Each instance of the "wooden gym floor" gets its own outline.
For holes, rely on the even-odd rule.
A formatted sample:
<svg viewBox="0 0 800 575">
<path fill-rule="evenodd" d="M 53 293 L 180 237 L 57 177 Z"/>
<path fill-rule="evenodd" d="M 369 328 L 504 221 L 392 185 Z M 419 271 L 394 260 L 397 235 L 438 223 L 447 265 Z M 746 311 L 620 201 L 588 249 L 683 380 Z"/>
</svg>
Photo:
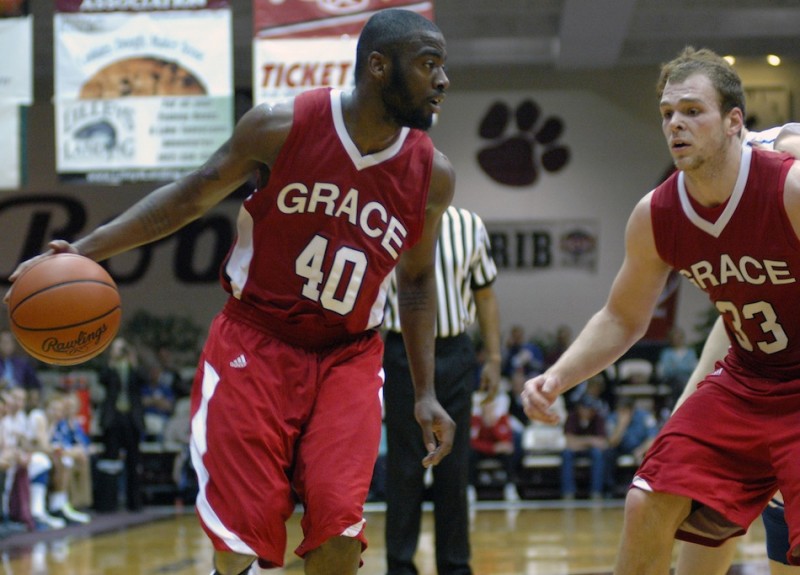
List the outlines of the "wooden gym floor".
<svg viewBox="0 0 800 575">
<path fill-rule="evenodd" d="M 610 574 L 617 546 L 622 518 L 622 501 L 597 502 L 524 501 L 517 503 L 477 502 L 471 520 L 471 535 L 474 574 L 479 575 L 605 575 Z M 29 535 L 12 537 L 1 541 L 2 565 L 0 572 L 6 575 L 208 575 L 211 570 L 212 550 L 191 509 L 158 508 L 144 523 L 113 527 L 100 533 L 73 527 L 57 532 L 47 532 L 35 541 Z M 737 555 L 730 575 L 759 575 L 768 573 L 761 522 L 757 521 L 739 542 Z M 383 534 L 384 516 L 382 504 L 368 504 L 366 516 L 370 545 L 363 556 L 364 563 L 359 575 L 385 575 Z M 422 575 L 436 575 L 433 551 L 432 516 L 428 509 L 424 516 L 417 565 Z M 290 552 L 300 540 L 299 515 L 295 514 L 288 524 L 289 546 L 285 568 L 262 572 L 278 575 L 303 574 L 302 562 Z M 97 516 L 94 524 L 99 526 L 104 516 Z"/>
</svg>

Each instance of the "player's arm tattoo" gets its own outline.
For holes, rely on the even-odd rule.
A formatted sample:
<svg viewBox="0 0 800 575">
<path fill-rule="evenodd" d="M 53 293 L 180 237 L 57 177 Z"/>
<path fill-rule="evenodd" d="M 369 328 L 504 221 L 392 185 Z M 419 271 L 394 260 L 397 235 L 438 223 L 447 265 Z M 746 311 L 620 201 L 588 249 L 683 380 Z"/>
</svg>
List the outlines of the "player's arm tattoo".
<svg viewBox="0 0 800 575">
<path fill-rule="evenodd" d="M 174 218 L 170 216 L 170 211 L 168 207 L 150 197 L 144 197 L 138 205 L 136 216 L 145 234 L 149 237 L 159 237 L 170 232 L 174 227 L 175 223 Z"/>
<path fill-rule="evenodd" d="M 425 290 L 416 285 L 409 285 L 404 289 L 398 291 L 398 302 L 401 307 L 409 311 L 417 311 L 427 309 L 431 302 L 430 299 L 430 294 Z"/>
</svg>

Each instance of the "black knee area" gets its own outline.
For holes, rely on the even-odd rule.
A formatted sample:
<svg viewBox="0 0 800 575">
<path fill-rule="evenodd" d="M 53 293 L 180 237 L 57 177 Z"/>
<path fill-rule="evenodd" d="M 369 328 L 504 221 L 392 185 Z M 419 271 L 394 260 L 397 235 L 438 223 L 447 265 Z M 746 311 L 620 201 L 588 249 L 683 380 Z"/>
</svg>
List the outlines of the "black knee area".
<svg viewBox="0 0 800 575">
<path fill-rule="evenodd" d="M 789 531 L 785 518 L 783 505 L 773 500 L 764 510 L 761 516 L 765 529 L 766 539 L 767 555 L 769 559 L 784 564 L 789 564 L 787 557 L 790 545 L 789 540 Z"/>
</svg>

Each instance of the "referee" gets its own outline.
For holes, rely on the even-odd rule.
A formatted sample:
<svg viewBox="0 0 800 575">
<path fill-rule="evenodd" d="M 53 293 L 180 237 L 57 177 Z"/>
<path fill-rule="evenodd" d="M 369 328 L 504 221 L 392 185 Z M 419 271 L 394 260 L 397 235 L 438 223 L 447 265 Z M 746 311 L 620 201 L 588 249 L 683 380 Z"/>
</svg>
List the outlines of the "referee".
<svg viewBox="0 0 800 575">
<path fill-rule="evenodd" d="M 474 343 L 467 331 L 477 316 L 486 357 L 481 376 L 481 387 L 490 396 L 496 394 L 499 382 L 501 357 L 499 315 L 496 297 L 492 286 L 497 274 L 484 224 L 478 215 L 467 210 L 450 206 L 443 216 L 436 251 L 438 310 L 435 350 L 435 387 L 437 398 L 457 425 L 452 452 L 432 469 L 436 556 L 438 575 L 471 575 L 467 494 L 472 400 L 478 363 Z M 414 392 L 399 323 L 396 287 L 393 282 L 389 287 L 384 324 L 386 329 L 384 359 L 385 380 L 384 391 L 387 448 L 386 513 L 386 544 L 388 575 L 415 575 L 417 570 L 413 562 L 419 539 L 422 503 L 425 490 L 425 468 L 419 463 L 426 453 L 414 414 Z"/>
</svg>

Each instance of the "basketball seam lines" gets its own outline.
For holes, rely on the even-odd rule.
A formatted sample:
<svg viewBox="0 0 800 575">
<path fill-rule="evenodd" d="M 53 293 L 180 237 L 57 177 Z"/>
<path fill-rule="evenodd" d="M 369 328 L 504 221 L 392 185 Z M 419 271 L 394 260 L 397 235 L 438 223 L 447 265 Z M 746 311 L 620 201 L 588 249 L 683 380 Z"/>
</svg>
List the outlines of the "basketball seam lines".
<svg viewBox="0 0 800 575">
<path fill-rule="evenodd" d="M 118 291 L 114 285 L 104 281 L 89 279 L 78 279 L 74 280 L 70 280 L 58 283 L 39 290 L 28 295 L 17 303 L 11 310 L 13 313 L 21 305 L 31 298 L 50 290 L 64 286 L 79 283 L 92 283 L 106 286 L 116 291 Z"/>
<path fill-rule="evenodd" d="M 27 327 L 18 323 L 18 322 L 12 319 L 14 325 L 26 331 L 34 332 L 51 331 L 55 331 L 79 327 L 88 323 L 99 320 L 108 316 L 121 308 L 121 306 L 116 306 L 105 313 L 95 317 L 89 318 L 77 323 L 66 325 L 44 327 L 42 328 Z"/>
</svg>

